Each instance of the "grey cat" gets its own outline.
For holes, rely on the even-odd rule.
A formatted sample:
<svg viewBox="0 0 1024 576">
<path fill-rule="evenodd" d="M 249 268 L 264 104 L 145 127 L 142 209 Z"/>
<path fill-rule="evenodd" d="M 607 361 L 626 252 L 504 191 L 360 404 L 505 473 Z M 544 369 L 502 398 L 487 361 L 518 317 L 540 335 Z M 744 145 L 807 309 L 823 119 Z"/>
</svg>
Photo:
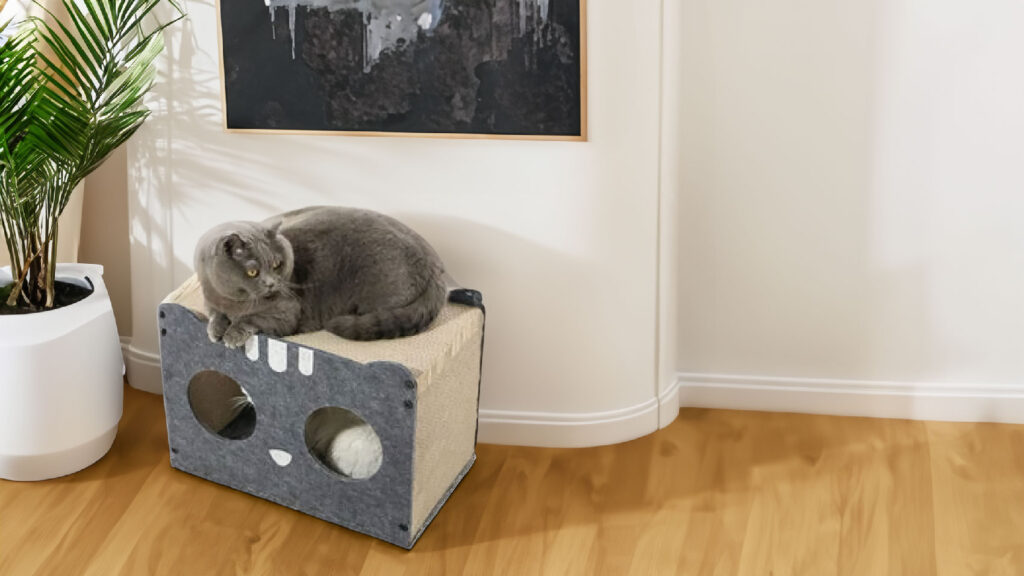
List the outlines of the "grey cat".
<svg viewBox="0 0 1024 576">
<path fill-rule="evenodd" d="M 210 316 L 208 331 L 210 339 L 237 349 L 257 332 L 273 336 L 284 336 L 324 329 L 351 340 L 387 339 L 415 334 L 426 329 L 442 309 L 447 293 L 443 263 L 429 244 L 415 232 L 393 218 L 372 211 L 338 207 L 312 207 L 285 213 L 261 222 L 231 222 L 217 226 L 205 234 L 197 244 L 194 263 Z"/>
</svg>

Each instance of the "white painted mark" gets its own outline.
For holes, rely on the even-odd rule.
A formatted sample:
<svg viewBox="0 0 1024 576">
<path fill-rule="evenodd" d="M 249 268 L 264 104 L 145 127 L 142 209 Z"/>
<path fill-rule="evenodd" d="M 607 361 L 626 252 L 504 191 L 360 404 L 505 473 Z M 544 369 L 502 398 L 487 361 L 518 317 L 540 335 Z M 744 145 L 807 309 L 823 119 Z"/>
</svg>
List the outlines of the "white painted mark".
<svg viewBox="0 0 1024 576">
<path fill-rule="evenodd" d="M 425 12 L 418 17 L 417 23 L 420 28 L 424 30 L 429 30 L 433 22 L 433 15 L 429 12 Z"/>
<path fill-rule="evenodd" d="M 257 361 L 259 358 L 259 340 L 257 335 L 253 335 L 245 342 L 245 352 L 247 357 L 252 361 Z"/>
<path fill-rule="evenodd" d="M 286 371 L 287 367 L 287 343 L 278 340 L 268 339 L 268 365 L 275 371 L 280 373 Z"/>
<path fill-rule="evenodd" d="M 269 453 L 274 462 L 281 467 L 288 466 L 292 460 L 292 455 L 285 451 L 277 449 L 270 449 Z"/>
<path fill-rule="evenodd" d="M 313 350 L 299 347 L 298 356 L 298 365 L 300 373 L 307 376 L 312 375 L 313 371 L 314 354 Z"/>
</svg>

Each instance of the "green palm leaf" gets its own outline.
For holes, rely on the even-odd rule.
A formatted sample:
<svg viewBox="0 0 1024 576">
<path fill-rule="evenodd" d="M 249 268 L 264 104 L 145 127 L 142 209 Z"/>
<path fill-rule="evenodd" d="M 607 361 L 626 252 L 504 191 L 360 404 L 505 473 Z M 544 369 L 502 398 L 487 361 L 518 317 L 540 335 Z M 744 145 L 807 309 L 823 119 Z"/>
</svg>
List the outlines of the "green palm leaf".
<svg viewBox="0 0 1024 576">
<path fill-rule="evenodd" d="M 20 146 L 31 124 L 30 111 L 38 86 L 32 81 L 34 58 L 31 31 L 25 26 L 16 28 L 8 21 L 0 25 L 0 35 L 4 38 L 0 43 L 0 227 L 13 265 L 16 270 L 21 261 L 19 252 L 28 226 L 27 219 L 34 215 L 35 207 L 31 175 L 36 173 L 40 162 L 19 154 Z"/>
<path fill-rule="evenodd" d="M 66 206 L 75 187 L 113 151 L 133 135 L 149 115 L 142 102 L 156 78 L 155 61 L 163 48 L 162 30 L 182 16 L 179 6 L 170 0 L 179 16 L 167 23 L 157 23 L 152 15 L 164 0 L 61 0 L 68 17 L 66 24 L 40 5 L 50 19 L 33 18 L 0 47 L 0 218 L 17 280 L 6 303 L 13 306 L 19 299 L 31 306 L 52 306 L 53 270 L 58 217 Z M 0 35 L 11 27 L 0 26 Z"/>
</svg>

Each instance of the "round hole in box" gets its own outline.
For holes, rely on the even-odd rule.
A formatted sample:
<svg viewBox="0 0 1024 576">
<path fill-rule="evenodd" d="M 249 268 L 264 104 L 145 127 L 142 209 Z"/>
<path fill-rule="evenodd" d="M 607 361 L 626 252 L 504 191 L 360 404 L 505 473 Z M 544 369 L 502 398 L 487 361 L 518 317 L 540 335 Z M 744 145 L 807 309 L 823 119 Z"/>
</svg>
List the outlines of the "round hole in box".
<svg viewBox="0 0 1024 576">
<path fill-rule="evenodd" d="M 383 460 L 383 452 L 380 439 L 370 424 L 353 411 L 343 408 L 330 406 L 317 409 L 307 419 L 305 429 L 305 441 L 310 454 L 328 469 L 346 479 L 357 480 L 365 480 L 373 476 L 381 467 Z"/>
<path fill-rule="evenodd" d="M 254 404 L 246 390 L 233 379 L 217 371 L 207 370 L 195 374 L 190 381 L 188 388 L 188 396 L 191 409 L 198 422 L 210 432 L 227 439 L 242 440 L 251 436 L 255 429 L 257 416 Z"/>
</svg>

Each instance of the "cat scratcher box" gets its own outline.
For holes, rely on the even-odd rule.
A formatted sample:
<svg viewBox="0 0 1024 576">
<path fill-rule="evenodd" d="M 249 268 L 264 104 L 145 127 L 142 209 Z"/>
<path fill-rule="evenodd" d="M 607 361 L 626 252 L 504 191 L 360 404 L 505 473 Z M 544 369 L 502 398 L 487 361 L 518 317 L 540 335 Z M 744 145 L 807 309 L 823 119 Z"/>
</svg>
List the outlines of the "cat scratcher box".
<svg viewBox="0 0 1024 576">
<path fill-rule="evenodd" d="M 165 300 L 159 308 L 163 383 L 172 467 L 403 547 L 411 548 L 474 463 L 484 316 L 480 293 L 467 290 L 454 292 L 464 304 L 448 303 L 427 331 L 409 338 L 359 343 L 320 332 L 279 339 L 258 334 L 243 349 L 233 350 L 207 339 L 205 307 L 197 280 L 193 277 Z M 307 424 L 326 409 L 344 417 L 333 422 L 369 424 L 378 437 L 383 454 L 376 472 L 364 480 L 346 477 L 322 462 L 306 443 Z M 232 413 L 223 406 L 240 397 L 251 400 L 250 418 L 234 416 L 216 422 L 217 414 Z"/>
</svg>

